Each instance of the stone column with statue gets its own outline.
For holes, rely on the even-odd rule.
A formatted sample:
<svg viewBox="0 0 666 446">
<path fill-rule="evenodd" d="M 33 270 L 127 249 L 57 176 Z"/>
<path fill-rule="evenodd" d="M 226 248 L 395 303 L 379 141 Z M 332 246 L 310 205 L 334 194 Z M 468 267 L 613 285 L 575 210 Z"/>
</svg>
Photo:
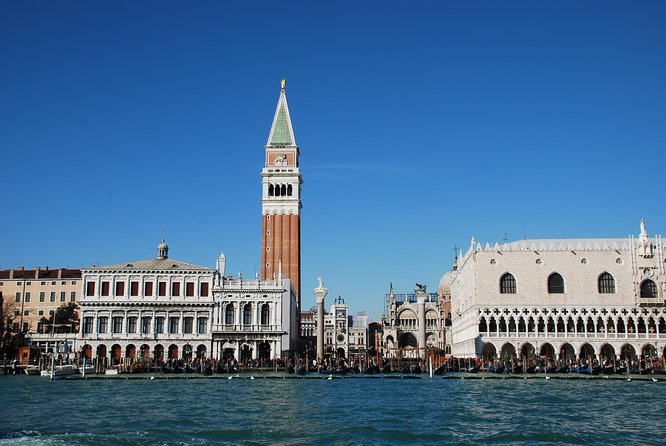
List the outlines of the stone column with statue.
<svg viewBox="0 0 666 446">
<path fill-rule="evenodd" d="M 329 290 L 324 287 L 322 278 L 318 278 L 319 286 L 313 290 L 316 298 L 317 306 L 317 366 L 321 366 L 324 356 L 324 300 Z"/>
<path fill-rule="evenodd" d="M 426 286 L 424 285 L 416 284 L 417 288 L 415 289 L 415 293 L 417 301 L 418 325 L 418 340 L 419 356 L 422 360 L 426 358 L 426 317 L 425 302 L 427 297 Z"/>
</svg>

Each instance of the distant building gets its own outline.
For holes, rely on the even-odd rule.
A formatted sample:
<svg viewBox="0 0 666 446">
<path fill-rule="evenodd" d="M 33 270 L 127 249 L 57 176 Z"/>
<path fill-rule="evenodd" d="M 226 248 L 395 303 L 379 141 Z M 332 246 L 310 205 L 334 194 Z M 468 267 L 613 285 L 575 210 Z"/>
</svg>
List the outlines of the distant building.
<svg viewBox="0 0 666 446">
<path fill-rule="evenodd" d="M 666 270 L 664 244 L 660 235 L 650 239 L 642 220 L 638 237 L 603 239 L 530 239 L 507 243 L 483 246 L 473 239 L 469 250 L 457 260 L 457 270 L 450 279 L 452 323 L 452 353 L 457 356 L 492 358 L 533 358 L 537 356 L 554 360 L 565 360 L 594 358 L 598 360 L 635 359 L 639 356 L 663 356 L 666 352 Z"/>
<path fill-rule="evenodd" d="M 193 265 L 170 259 L 168 255 L 168 247 L 164 241 L 158 245 L 158 258 L 82 269 L 83 295 L 80 300 L 81 316 L 79 343 L 83 354 L 90 359 L 98 358 L 112 365 L 120 363 L 131 363 L 141 360 L 153 360 L 158 363 L 170 359 L 183 359 L 187 361 L 197 358 L 209 357 L 212 338 L 213 295 L 212 290 L 216 271 L 211 268 Z"/>
<path fill-rule="evenodd" d="M 365 357 L 368 349 L 368 318 L 367 313 L 361 312 L 352 317 L 352 322 L 349 328 L 349 356 Z"/>
<path fill-rule="evenodd" d="M 255 361 L 261 365 L 267 365 L 269 360 L 286 356 L 296 351 L 298 344 L 298 309 L 295 290 L 290 280 L 283 278 L 280 270 L 275 280 L 265 280 L 224 277 L 225 257 L 221 255 L 218 264 L 218 268 L 213 289 L 214 300 L 212 333 L 213 357 L 224 360 L 235 359 L 243 363 Z"/>
<path fill-rule="evenodd" d="M 77 302 L 80 297 L 81 283 L 81 269 L 53 269 L 36 267 L 33 271 L 22 268 L 0 271 L 0 292 L 8 306 L 9 310 L 15 317 L 12 328 L 14 332 L 22 331 L 26 333 L 41 333 L 45 331 L 51 332 L 54 328 L 58 331 L 72 332 L 73 327 L 52 326 L 45 326 L 44 321 L 52 316 L 57 308 L 68 302 Z M 52 322 L 58 324 L 57 320 Z"/>
<path fill-rule="evenodd" d="M 310 310 L 300 312 L 300 340 L 303 352 L 304 350 L 308 358 L 316 359 L 316 327 L 317 323 L 316 318 L 316 308 L 311 308 Z"/>
<path fill-rule="evenodd" d="M 339 296 L 330 306 L 330 311 L 324 314 L 324 357 L 328 359 L 346 359 L 356 357 L 364 357 L 367 353 L 368 325 L 367 314 L 362 312 L 355 316 L 349 315 L 349 309 L 343 298 Z M 311 338 L 316 346 L 316 337 L 317 319 L 316 309 L 313 309 L 301 316 L 301 331 L 302 337 L 301 341 L 307 343 L 310 334 L 315 335 Z"/>
<path fill-rule="evenodd" d="M 384 356 L 388 358 L 424 358 L 428 351 L 445 352 L 446 330 L 446 312 L 445 301 L 440 300 L 437 293 L 424 293 L 420 296 L 424 299 L 422 310 L 418 303 L 419 297 L 417 293 L 403 294 L 396 294 L 391 284 L 389 292 L 386 296 L 386 311 L 382 335 L 383 337 Z M 425 341 L 418 342 L 422 332 Z M 425 325 L 421 333 L 421 320 Z"/>
</svg>

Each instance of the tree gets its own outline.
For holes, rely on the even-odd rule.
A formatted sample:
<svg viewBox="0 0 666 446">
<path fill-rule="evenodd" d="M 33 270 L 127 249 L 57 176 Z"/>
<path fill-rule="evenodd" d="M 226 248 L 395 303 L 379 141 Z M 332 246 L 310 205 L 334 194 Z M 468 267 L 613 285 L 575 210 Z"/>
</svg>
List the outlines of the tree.
<svg viewBox="0 0 666 446">
<path fill-rule="evenodd" d="M 55 326 L 55 332 L 61 333 L 64 332 L 78 332 L 79 324 L 79 315 L 78 311 L 79 307 L 75 302 L 69 302 L 59 306 L 51 317 L 44 321 L 44 326 L 45 331 L 49 331 Z"/>
<path fill-rule="evenodd" d="M 23 344 L 24 336 L 20 331 L 14 331 L 14 324 L 17 318 L 14 311 L 14 304 L 9 300 L 5 302 L 1 292 L 0 293 L 0 355 L 4 358 L 13 358 L 17 356 L 19 347 Z"/>
</svg>

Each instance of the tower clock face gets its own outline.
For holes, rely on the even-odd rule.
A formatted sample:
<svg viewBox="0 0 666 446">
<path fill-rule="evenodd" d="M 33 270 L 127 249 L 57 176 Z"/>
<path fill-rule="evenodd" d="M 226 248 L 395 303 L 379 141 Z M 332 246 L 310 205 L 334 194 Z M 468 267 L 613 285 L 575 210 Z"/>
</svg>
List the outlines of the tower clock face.
<svg viewBox="0 0 666 446">
<path fill-rule="evenodd" d="M 340 333 L 337 337 L 337 341 L 339 342 L 343 342 L 344 340 L 344 336 L 341 334 Z"/>
</svg>

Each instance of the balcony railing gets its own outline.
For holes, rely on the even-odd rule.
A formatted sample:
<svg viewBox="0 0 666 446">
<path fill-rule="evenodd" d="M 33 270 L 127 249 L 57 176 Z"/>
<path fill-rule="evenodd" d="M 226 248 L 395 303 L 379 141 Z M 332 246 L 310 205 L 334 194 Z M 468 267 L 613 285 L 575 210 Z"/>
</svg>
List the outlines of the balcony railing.
<svg viewBox="0 0 666 446">
<path fill-rule="evenodd" d="M 214 332 L 233 332 L 244 333 L 259 332 L 268 333 L 283 332 L 281 325 L 261 325 L 253 324 L 249 325 L 229 324 L 214 324 L 212 330 Z"/>
</svg>

